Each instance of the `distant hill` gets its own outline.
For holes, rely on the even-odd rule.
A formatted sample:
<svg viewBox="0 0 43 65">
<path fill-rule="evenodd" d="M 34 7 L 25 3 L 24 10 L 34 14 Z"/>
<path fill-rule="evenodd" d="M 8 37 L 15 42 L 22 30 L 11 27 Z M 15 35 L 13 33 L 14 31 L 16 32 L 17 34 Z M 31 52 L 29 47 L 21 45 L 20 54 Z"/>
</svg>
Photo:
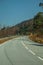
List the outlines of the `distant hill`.
<svg viewBox="0 0 43 65">
<path fill-rule="evenodd" d="M 0 31 L 0 37 L 4 37 L 14 35 L 27 35 L 31 33 L 32 31 L 33 33 L 37 31 L 37 32 L 41 30 L 42 33 L 43 27 L 43 12 L 40 12 L 35 15 L 37 16 L 33 16 L 35 17 L 29 20 L 22 21 L 22 22 L 14 26 L 10 27 L 3 27 Z"/>
<path fill-rule="evenodd" d="M 18 34 L 16 35 L 20 34 L 21 35 L 30 34 L 28 33 L 32 31 L 32 27 L 33 21 L 31 18 L 30 20 L 26 20 L 14 26 L 10 27 L 3 27 L 0 31 L 0 37 L 11 36 L 11 35 L 15 35 Z"/>
</svg>

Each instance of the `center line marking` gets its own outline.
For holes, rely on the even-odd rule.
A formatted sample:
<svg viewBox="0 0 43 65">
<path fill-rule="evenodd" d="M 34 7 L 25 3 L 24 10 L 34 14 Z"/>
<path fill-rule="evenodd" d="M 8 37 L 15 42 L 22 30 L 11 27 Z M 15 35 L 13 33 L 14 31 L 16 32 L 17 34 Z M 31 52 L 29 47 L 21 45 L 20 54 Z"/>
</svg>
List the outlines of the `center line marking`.
<svg viewBox="0 0 43 65">
<path fill-rule="evenodd" d="M 38 58 L 43 61 L 43 58 L 39 57 Z"/>
<path fill-rule="evenodd" d="M 31 50 L 28 51 L 34 55 L 36 54 Z"/>
<path fill-rule="evenodd" d="M 26 46 L 25 47 L 28 51 L 28 47 Z"/>
<path fill-rule="evenodd" d="M 34 55 L 36 55 L 33 51 L 26 46 L 22 40 L 22 44 L 28 51 L 29 52 Z M 43 61 L 43 58 L 39 57 L 41 56 L 35 56 L 42 61 Z"/>
<path fill-rule="evenodd" d="M 29 50 L 27 46 L 22 42 L 22 44 L 31 54 L 35 55 L 35 53 L 31 50 Z"/>
<path fill-rule="evenodd" d="M 28 51 L 28 47 L 23 43 L 22 44 Z"/>
</svg>

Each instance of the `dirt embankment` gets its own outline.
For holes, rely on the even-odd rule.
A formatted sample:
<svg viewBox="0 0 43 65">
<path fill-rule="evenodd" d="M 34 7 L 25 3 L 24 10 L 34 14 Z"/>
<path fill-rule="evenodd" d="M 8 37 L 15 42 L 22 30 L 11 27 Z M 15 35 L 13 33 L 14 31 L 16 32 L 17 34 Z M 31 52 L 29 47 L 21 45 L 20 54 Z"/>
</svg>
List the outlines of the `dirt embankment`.
<svg viewBox="0 0 43 65">
<path fill-rule="evenodd" d="M 41 44 L 43 44 L 43 35 L 35 34 L 31 33 L 29 36 L 30 39 Z"/>
<path fill-rule="evenodd" d="M 0 44 L 1 44 L 7 41 L 17 37 L 18 36 L 10 36 L 12 37 L 1 38 L 0 40 Z"/>
<path fill-rule="evenodd" d="M 10 40 L 12 38 L 8 38 L 6 39 L 2 39 L 0 40 L 0 44 L 4 43 L 6 41 Z"/>
</svg>

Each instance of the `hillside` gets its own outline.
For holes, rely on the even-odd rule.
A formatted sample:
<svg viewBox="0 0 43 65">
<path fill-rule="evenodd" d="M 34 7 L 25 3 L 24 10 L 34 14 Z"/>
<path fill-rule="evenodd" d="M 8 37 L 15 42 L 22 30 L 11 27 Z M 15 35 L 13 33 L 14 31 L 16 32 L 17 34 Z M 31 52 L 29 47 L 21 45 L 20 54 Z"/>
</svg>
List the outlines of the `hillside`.
<svg viewBox="0 0 43 65">
<path fill-rule="evenodd" d="M 31 18 L 30 20 L 26 20 L 14 26 L 10 27 L 3 27 L 0 31 L 0 37 L 3 37 L 15 35 L 21 34 L 19 35 L 23 35 L 27 34 L 25 35 L 30 34 L 28 33 L 32 31 L 32 27 L 33 21 Z"/>
<path fill-rule="evenodd" d="M 36 13 L 38 14 L 34 17 L 33 22 L 33 31 L 30 35 L 30 39 L 31 39 L 36 42 L 43 43 L 43 12 L 38 12 L 40 13 Z"/>
<path fill-rule="evenodd" d="M 43 38 L 43 12 L 38 12 L 34 17 L 33 19 L 23 21 L 20 23 L 14 26 L 10 27 L 5 27 L 1 28 L 0 33 L 0 37 L 5 37 L 15 35 L 29 35 L 29 33 L 31 37 L 31 32 L 33 36 L 30 38 L 34 39 L 32 38 L 36 39 L 35 38 L 34 36 L 38 37 L 37 36 L 41 38 Z M 36 40 L 35 39 L 35 41 L 36 41 Z"/>
</svg>

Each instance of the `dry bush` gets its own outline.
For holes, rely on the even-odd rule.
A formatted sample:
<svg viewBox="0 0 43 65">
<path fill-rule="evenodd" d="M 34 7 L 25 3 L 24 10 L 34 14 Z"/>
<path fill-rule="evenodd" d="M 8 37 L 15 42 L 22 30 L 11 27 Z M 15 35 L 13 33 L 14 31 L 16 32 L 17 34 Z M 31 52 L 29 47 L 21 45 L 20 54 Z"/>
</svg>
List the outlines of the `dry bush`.
<svg viewBox="0 0 43 65">
<path fill-rule="evenodd" d="M 29 36 L 30 39 L 36 42 L 41 43 L 43 44 L 43 37 L 38 36 L 40 35 L 34 34 L 31 33 Z"/>
</svg>

